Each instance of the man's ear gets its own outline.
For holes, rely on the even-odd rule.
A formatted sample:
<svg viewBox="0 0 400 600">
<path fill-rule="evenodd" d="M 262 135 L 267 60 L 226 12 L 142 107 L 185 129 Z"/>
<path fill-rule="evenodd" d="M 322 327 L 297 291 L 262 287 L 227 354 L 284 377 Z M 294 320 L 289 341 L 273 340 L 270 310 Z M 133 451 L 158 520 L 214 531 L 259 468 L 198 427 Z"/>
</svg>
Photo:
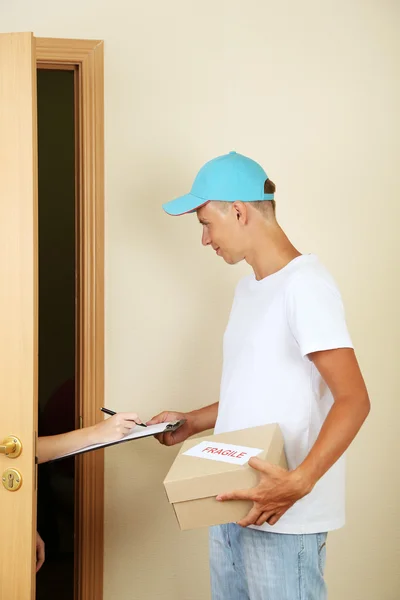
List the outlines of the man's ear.
<svg viewBox="0 0 400 600">
<path fill-rule="evenodd" d="M 232 207 L 234 211 L 236 220 L 244 225 L 246 225 L 248 221 L 248 210 L 245 203 L 240 201 L 235 201 L 237 202 L 234 202 Z"/>
</svg>

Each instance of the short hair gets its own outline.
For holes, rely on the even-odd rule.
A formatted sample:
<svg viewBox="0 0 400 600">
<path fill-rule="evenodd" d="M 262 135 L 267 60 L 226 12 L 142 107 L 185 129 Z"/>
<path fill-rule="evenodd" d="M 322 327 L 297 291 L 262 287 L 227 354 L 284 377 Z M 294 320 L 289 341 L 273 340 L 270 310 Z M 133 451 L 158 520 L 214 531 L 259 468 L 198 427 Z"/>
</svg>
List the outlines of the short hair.
<svg viewBox="0 0 400 600">
<path fill-rule="evenodd" d="M 276 204 L 275 200 L 264 200 L 260 201 L 256 201 L 252 202 L 252 206 L 253 206 L 258 210 L 265 216 L 269 216 L 268 215 L 270 211 L 270 207 L 272 207 L 273 213 L 275 216 L 276 208 Z M 275 184 L 269 179 L 267 179 L 264 184 L 264 194 L 274 194 L 276 190 Z"/>
<path fill-rule="evenodd" d="M 249 203 L 261 213 L 261 214 L 267 218 L 271 215 L 271 207 L 274 217 L 276 210 L 276 205 L 275 200 L 263 200 L 259 201 L 253 201 Z M 275 184 L 269 179 L 267 179 L 264 184 L 264 194 L 274 194 L 276 190 Z M 222 210 L 227 210 L 232 204 L 232 202 L 218 201 L 218 204 Z"/>
</svg>

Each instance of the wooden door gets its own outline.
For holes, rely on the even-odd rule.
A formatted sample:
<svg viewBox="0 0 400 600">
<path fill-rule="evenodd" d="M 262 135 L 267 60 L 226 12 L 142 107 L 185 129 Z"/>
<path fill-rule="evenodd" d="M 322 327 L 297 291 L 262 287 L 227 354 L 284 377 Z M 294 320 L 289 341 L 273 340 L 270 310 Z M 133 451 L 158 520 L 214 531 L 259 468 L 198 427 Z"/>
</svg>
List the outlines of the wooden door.
<svg viewBox="0 0 400 600">
<path fill-rule="evenodd" d="M 31 600 L 35 595 L 36 470 L 35 463 L 37 428 L 37 379 L 38 375 L 37 338 L 38 327 L 37 306 L 37 212 L 37 156 L 36 63 L 35 39 L 31 33 L 0 34 L 0 443 L 11 434 L 22 441 L 22 452 L 18 458 L 11 458 L 0 452 L 0 478 L 8 468 L 15 468 L 21 475 L 23 485 L 16 491 L 7 491 L 0 480 L 0 520 L 1 524 L 0 563 L 0 599 Z"/>
</svg>

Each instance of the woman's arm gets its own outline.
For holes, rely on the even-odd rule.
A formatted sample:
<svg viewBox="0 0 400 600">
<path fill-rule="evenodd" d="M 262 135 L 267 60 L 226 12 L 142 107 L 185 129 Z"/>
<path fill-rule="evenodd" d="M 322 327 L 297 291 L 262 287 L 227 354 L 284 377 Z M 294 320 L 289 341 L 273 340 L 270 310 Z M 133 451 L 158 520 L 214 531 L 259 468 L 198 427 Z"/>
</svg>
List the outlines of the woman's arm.
<svg viewBox="0 0 400 600">
<path fill-rule="evenodd" d="M 89 445 L 119 440 L 131 431 L 141 421 L 136 413 L 119 413 L 93 426 L 80 429 L 58 435 L 42 437 L 38 437 L 38 462 L 43 463 L 55 459 L 64 455 L 81 449 Z"/>
</svg>

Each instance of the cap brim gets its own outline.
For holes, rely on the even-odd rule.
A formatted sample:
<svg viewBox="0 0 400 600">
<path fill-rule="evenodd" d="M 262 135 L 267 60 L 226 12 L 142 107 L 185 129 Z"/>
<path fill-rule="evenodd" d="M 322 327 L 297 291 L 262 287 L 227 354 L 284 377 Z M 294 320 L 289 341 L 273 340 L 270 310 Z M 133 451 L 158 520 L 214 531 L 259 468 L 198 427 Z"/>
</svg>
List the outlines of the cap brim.
<svg viewBox="0 0 400 600">
<path fill-rule="evenodd" d="M 188 194 L 183 196 L 169 202 L 163 205 L 163 208 L 166 213 L 172 216 L 178 216 L 194 212 L 195 211 L 202 206 L 208 203 L 208 200 L 198 197 L 192 194 Z"/>
</svg>

